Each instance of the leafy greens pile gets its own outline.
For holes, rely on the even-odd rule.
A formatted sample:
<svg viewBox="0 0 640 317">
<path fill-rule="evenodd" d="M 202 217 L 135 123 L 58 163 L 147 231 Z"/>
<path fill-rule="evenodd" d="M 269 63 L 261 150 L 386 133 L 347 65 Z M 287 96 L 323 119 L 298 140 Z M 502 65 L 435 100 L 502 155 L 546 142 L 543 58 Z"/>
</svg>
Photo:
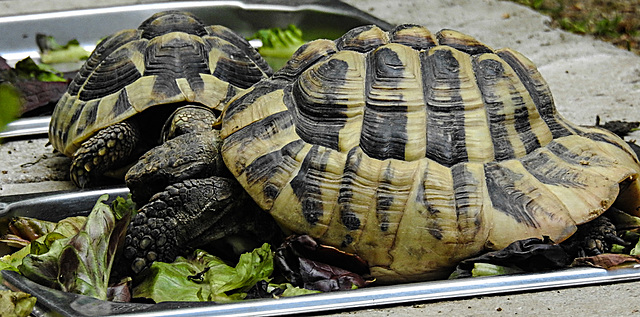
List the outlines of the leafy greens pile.
<svg viewBox="0 0 640 317">
<path fill-rule="evenodd" d="M 255 39 L 260 40 L 262 44 L 257 50 L 260 54 L 274 70 L 280 69 L 290 58 L 295 51 L 306 42 L 302 37 L 302 31 L 294 25 L 290 24 L 286 29 L 277 28 L 263 29 L 260 30 L 248 39 L 250 40 Z"/>
</svg>

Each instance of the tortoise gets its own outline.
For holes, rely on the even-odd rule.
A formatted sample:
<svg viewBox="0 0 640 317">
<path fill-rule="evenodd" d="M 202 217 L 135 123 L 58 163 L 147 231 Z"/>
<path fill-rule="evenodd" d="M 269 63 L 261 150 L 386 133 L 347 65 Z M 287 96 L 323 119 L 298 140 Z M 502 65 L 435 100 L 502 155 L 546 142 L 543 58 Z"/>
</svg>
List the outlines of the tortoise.
<svg viewBox="0 0 640 317">
<path fill-rule="evenodd" d="M 272 70 L 257 52 L 246 40 L 227 28 L 219 25 L 207 26 L 193 14 L 179 11 L 166 11 L 155 14 L 141 23 L 137 29 L 122 30 L 102 40 L 79 71 L 55 107 L 49 130 L 49 137 L 54 149 L 73 159 L 70 170 L 71 180 L 81 188 L 99 182 L 103 174 L 126 165 L 163 140 L 193 130 L 200 121 L 184 120 L 190 116 L 211 117 L 209 121 L 213 122 L 228 100 L 236 94 L 271 74 Z"/>
<path fill-rule="evenodd" d="M 402 24 L 387 32 L 373 25 L 354 28 L 336 40 L 316 40 L 303 45 L 282 69 L 233 98 L 223 112 L 219 140 L 201 133 L 195 144 L 209 142 L 218 148 L 227 168 L 252 199 L 287 232 L 309 235 L 322 243 L 362 257 L 380 284 L 445 278 L 459 261 L 486 251 L 501 249 L 515 241 L 533 237 L 547 237 L 558 243 L 574 234 L 578 225 L 594 220 L 614 204 L 625 212 L 638 215 L 640 162 L 630 147 L 620 137 L 599 128 L 579 126 L 568 121 L 556 111 L 550 89 L 532 62 L 513 49 L 493 49 L 470 36 L 447 28 L 434 34 L 420 25 Z M 177 218 L 182 225 L 197 228 L 202 221 L 184 222 L 185 216 L 193 217 L 193 210 L 180 210 L 189 195 L 177 197 L 178 189 L 170 188 L 154 196 L 132 223 L 125 249 L 135 271 L 140 271 L 153 259 L 162 258 L 162 246 L 168 235 L 184 234 L 165 230 L 159 237 L 147 233 L 150 218 L 175 227 Z M 134 178 L 145 171 L 145 164 L 162 162 L 169 155 L 189 155 L 169 151 L 154 155 L 152 149 L 127 175 Z M 189 153 L 188 146 L 178 147 Z"/>
</svg>

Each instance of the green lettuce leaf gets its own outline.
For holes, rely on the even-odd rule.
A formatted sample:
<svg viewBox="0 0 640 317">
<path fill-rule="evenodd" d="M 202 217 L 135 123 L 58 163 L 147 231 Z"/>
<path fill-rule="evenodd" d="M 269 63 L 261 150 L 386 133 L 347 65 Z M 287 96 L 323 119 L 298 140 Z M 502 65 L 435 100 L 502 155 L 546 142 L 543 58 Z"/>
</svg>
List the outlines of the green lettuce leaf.
<svg viewBox="0 0 640 317">
<path fill-rule="evenodd" d="M 14 120 L 19 117 L 21 109 L 22 103 L 19 92 L 13 85 L 6 83 L 0 83 L 0 100 L 3 102 L 0 102 L 0 131 L 2 131 L 6 125 Z"/>
<path fill-rule="evenodd" d="M 269 284 L 269 286 L 268 290 L 271 291 L 275 288 L 279 288 L 284 290 L 282 294 L 280 294 L 280 297 L 289 297 L 303 295 L 311 294 L 322 293 L 322 291 L 305 289 L 305 288 L 296 287 L 289 283 L 285 283 L 281 284 Z"/>
<path fill-rule="evenodd" d="M 75 62 L 87 59 L 90 53 L 80 46 L 79 42 L 74 39 L 63 45 L 58 44 L 54 37 L 42 34 L 36 34 L 36 42 L 41 52 L 41 61 L 47 64 L 56 63 Z"/>
<path fill-rule="evenodd" d="M 286 63 L 296 50 L 306 42 L 302 37 L 302 31 L 294 25 L 290 24 L 286 29 L 277 28 L 263 29 L 257 31 L 249 40 L 254 39 L 258 39 L 262 42 L 262 46 L 258 48 L 258 51 L 274 70 L 281 68 Z"/>
<path fill-rule="evenodd" d="M 154 262 L 145 275 L 143 281 L 133 289 L 133 297 L 138 298 L 142 297 L 151 299 L 156 302 L 169 301 L 210 301 L 225 302 L 244 299 L 248 290 L 259 281 L 264 280 L 268 281 L 273 271 L 273 254 L 269 245 L 265 243 L 262 247 L 241 255 L 238 264 L 234 267 L 229 266 L 222 260 L 201 250 L 197 250 L 188 258 L 180 257 L 172 263 Z"/>
<path fill-rule="evenodd" d="M 24 257 L 30 254 L 39 254 L 46 253 L 49 249 L 53 241 L 72 236 L 78 233 L 86 221 L 86 217 L 82 216 L 75 216 L 66 218 L 57 223 L 53 223 L 45 221 L 24 217 L 18 217 L 15 221 L 23 226 L 36 226 L 28 229 L 44 234 L 38 238 L 19 250 L 11 254 L 3 256 L 0 260 L 0 270 L 5 269 L 12 270 L 19 272 L 18 267 L 22 262 Z"/>
<path fill-rule="evenodd" d="M 5 290 L 0 290 L 0 316 L 6 316 L 25 317 L 30 315 L 36 302 L 36 298 L 26 293 L 22 292 L 16 292 Z"/>
<path fill-rule="evenodd" d="M 24 79 L 35 79 L 39 81 L 52 82 L 66 82 L 66 79 L 62 77 L 62 74 L 49 65 L 37 64 L 29 57 L 26 58 L 16 63 L 15 70 L 18 76 Z"/>
<path fill-rule="evenodd" d="M 128 216 L 117 222 L 114 213 L 106 202 L 108 195 L 103 195 L 98 200 L 79 232 L 67 238 L 61 238 L 49 241 L 48 246 L 46 241 L 37 247 L 32 244 L 31 253 L 25 257 L 18 268 L 21 273 L 28 278 L 43 285 L 69 292 L 90 296 L 103 300 L 107 300 L 107 287 L 116 249 L 119 242 L 123 239 L 130 217 Z"/>
</svg>

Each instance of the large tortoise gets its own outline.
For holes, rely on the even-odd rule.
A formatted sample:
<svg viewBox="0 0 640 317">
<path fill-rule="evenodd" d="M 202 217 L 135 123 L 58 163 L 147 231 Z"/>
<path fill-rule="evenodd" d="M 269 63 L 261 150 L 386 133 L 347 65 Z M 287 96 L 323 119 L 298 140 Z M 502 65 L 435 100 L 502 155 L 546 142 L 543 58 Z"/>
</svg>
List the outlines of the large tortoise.
<svg viewBox="0 0 640 317">
<path fill-rule="evenodd" d="M 167 11 L 158 13 L 141 23 L 138 29 L 129 29 L 118 32 L 106 38 L 99 44 L 71 83 L 54 110 L 49 132 L 49 138 L 54 148 L 73 159 L 70 172 L 72 181 L 80 187 L 85 187 L 97 182 L 105 172 L 113 171 L 130 163 L 147 150 L 158 144 L 160 140 L 201 128 L 190 125 L 205 121 L 184 120 L 192 116 L 209 117 L 213 122 L 231 97 L 271 74 L 271 69 L 257 52 L 245 39 L 223 26 L 206 26 L 195 16 L 185 12 Z"/>
<path fill-rule="evenodd" d="M 494 50 L 471 37 L 449 29 L 433 34 L 419 25 L 400 25 L 388 33 L 375 26 L 356 27 L 337 40 L 316 40 L 301 47 L 283 69 L 233 99 L 223 113 L 221 154 L 229 170 L 258 205 L 288 231 L 311 236 L 324 243 L 355 254 L 366 260 L 375 279 L 384 283 L 433 279 L 447 277 L 455 263 L 484 251 L 500 249 L 517 240 L 546 236 L 559 243 L 575 233 L 577 225 L 593 220 L 615 203 L 626 212 L 638 214 L 640 188 L 637 181 L 640 165 L 635 154 L 623 140 L 608 131 L 571 124 L 556 112 L 550 90 L 531 61 L 511 49 Z M 176 187 L 155 196 L 132 224 L 125 252 L 138 271 L 164 251 L 156 242 L 175 232 L 163 231 L 160 238 L 149 236 L 148 219 L 172 224 L 194 213 L 181 210 Z M 128 173 L 135 179 L 149 162 L 164 161 L 167 151 L 155 156 L 151 153 Z M 201 133 L 201 143 L 214 140 Z M 167 197 L 174 197 L 167 210 Z M 201 224 L 185 223 L 195 228 Z"/>
</svg>

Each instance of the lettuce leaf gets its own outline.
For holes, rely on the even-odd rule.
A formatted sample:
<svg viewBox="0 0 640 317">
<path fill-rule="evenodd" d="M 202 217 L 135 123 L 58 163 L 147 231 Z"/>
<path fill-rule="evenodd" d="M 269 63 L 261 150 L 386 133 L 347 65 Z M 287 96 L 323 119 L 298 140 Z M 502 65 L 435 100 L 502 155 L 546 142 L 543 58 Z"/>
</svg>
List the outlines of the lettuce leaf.
<svg viewBox="0 0 640 317">
<path fill-rule="evenodd" d="M 257 39 L 262 42 L 262 46 L 258 48 L 258 51 L 273 69 L 276 70 L 282 67 L 299 47 L 307 42 L 302 37 L 302 31 L 294 25 L 290 24 L 286 29 L 277 28 L 263 29 L 259 30 L 252 36 L 248 40 Z"/>
<path fill-rule="evenodd" d="M 71 62 L 75 62 L 87 59 L 89 57 L 90 53 L 81 46 L 77 40 L 71 40 L 64 45 L 60 45 L 53 36 L 42 34 L 36 34 L 36 42 L 41 52 L 41 61 L 45 64 Z"/>
<path fill-rule="evenodd" d="M 201 250 L 197 250 L 188 258 L 180 257 L 172 263 L 154 262 L 143 278 L 142 282 L 133 289 L 133 297 L 138 298 L 143 297 L 152 299 L 156 302 L 171 301 L 212 301 L 225 302 L 244 299 L 247 291 L 259 281 L 264 280 L 268 281 L 273 271 L 273 253 L 267 243 L 249 253 L 242 254 L 236 266 L 232 267 L 228 265 L 222 260 Z"/>
<path fill-rule="evenodd" d="M 6 83 L 0 83 L 0 100 L 3 100 L 0 104 L 0 131 L 2 131 L 6 125 L 19 117 L 22 105 L 22 102 L 20 96 L 20 92 L 13 85 Z"/>
<path fill-rule="evenodd" d="M 25 317 L 30 315 L 36 302 L 36 298 L 26 293 L 22 292 L 15 292 L 7 290 L 0 290 L 0 316 L 8 316 Z"/>
<path fill-rule="evenodd" d="M 64 291 L 90 296 L 103 300 L 107 300 L 107 288 L 114 257 L 118 244 L 124 237 L 130 217 L 128 215 L 120 221 L 116 221 L 114 213 L 106 202 L 108 195 L 103 195 L 98 200 L 81 229 L 75 235 L 63 238 L 59 236 L 53 241 L 40 245 L 32 243 L 31 253 L 24 258 L 18 269 L 26 277 L 40 284 Z"/>
<path fill-rule="evenodd" d="M 70 237 L 78 233 L 86 221 L 86 217 L 82 216 L 75 216 L 66 218 L 57 223 L 50 222 L 24 217 L 19 217 L 12 221 L 20 224 L 22 230 L 36 231 L 43 235 L 32 241 L 27 245 L 14 253 L 3 256 L 0 260 L 0 270 L 7 269 L 19 272 L 18 267 L 26 256 L 30 254 L 39 254 L 46 253 L 49 249 L 54 240 Z M 30 228 L 23 227 L 28 225 Z"/>
</svg>

